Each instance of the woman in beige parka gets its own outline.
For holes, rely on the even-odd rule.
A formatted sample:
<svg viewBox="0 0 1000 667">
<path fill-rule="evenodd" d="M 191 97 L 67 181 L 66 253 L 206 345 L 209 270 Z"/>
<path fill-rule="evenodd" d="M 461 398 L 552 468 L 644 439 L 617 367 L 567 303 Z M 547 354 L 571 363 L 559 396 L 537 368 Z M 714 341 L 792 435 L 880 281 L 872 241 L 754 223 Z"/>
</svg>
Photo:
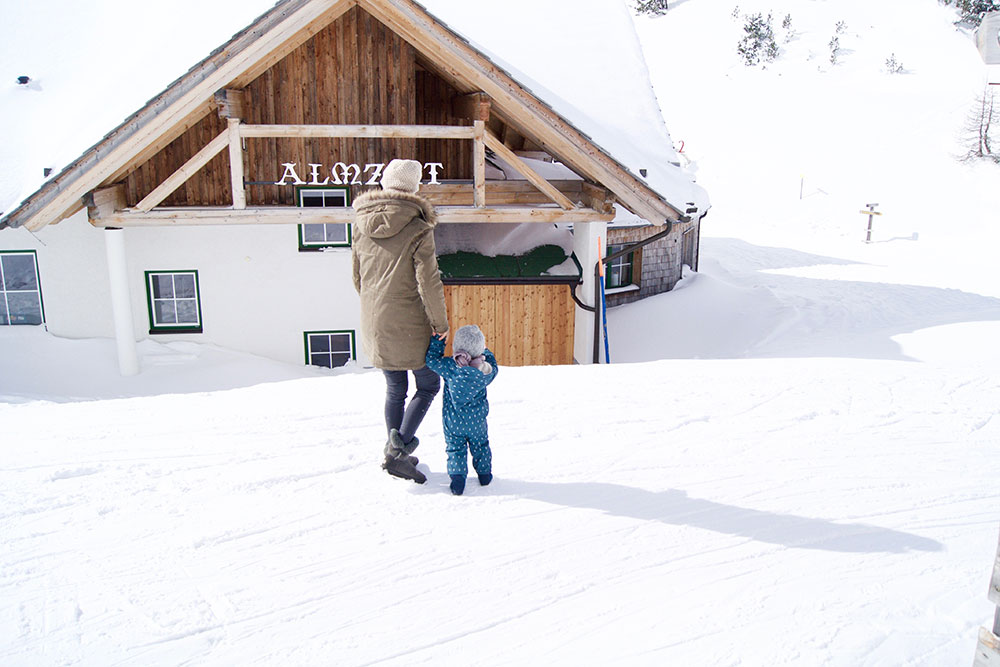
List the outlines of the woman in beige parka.
<svg viewBox="0 0 1000 667">
<path fill-rule="evenodd" d="M 383 468 L 392 475 L 424 483 L 427 478 L 416 468 L 417 458 L 410 455 L 419 443 L 415 433 L 440 387 L 439 377 L 425 366 L 425 356 L 431 334 L 445 340 L 449 328 L 442 284 L 437 263 L 433 231 L 438 221 L 434 207 L 417 193 L 422 175 L 422 164 L 416 161 L 395 159 L 385 167 L 381 180 L 382 190 L 370 191 L 358 197 L 353 204 L 355 212 L 352 249 L 354 287 L 360 295 L 362 347 L 371 362 L 384 373 L 387 385 L 385 419 L 388 432 Z M 417 391 L 407 405 L 408 371 L 413 371 Z"/>
</svg>

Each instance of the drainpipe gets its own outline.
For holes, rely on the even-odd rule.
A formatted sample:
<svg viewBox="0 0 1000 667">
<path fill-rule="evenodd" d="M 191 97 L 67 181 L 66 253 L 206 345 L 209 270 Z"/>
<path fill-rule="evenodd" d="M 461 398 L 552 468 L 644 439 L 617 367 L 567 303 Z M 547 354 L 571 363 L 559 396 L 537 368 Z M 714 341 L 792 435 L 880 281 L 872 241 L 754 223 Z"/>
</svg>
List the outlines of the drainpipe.
<svg viewBox="0 0 1000 667">
<path fill-rule="evenodd" d="M 134 330 L 130 293 L 128 287 L 128 277 L 124 237 L 124 230 L 120 228 L 106 228 L 105 233 L 106 250 L 115 334 L 120 375 L 125 376 L 132 376 L 139 373 L 139 367 Z"/>
<path fill-rule="evenodd" d="M 643 240 L 630 245 L 623 249 L 600 259 L 595 264 L 594 272 L 595 276 L 595 304 L 600 304 L 600 283 L 601 263 L 606 264 L 612 261 L 669 235 L 672 231 L 673 223 L 669 218 L 665 223 L 665 229 Z M 585 309 L 594 312 L 594 335 L 593 364 L 600 364 L 601 313 L 599 306 Z"/>
</svg>

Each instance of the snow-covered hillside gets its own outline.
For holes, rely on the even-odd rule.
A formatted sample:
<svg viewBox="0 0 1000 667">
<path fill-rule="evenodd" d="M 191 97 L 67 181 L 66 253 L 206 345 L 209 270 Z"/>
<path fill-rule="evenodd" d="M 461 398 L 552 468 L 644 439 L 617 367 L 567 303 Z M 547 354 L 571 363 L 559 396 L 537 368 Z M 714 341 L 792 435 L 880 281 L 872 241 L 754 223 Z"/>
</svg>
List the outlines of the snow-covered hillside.
<svg viewBox="0 0 1000 667">
<path fill-rule="evenodd" d="M 383 381 L 378 372 L 357 368 L 335 372 L 284 366 L 196 344 L 143 345 L 141 376 L 117 378 L 113 341 L 57 341 L 40 329 L 0 328 L 0 416 L 6 445 L 0 471 L 0 664 L 452 665 L 971 666 L 977 629 L 994 617 L 986 593 L 1000 526 L 1000 353 L 1000 281 L 996 261 L 1000 168 L 957 162 L 963 118 L 981 88 L 983 70 L 970 40 L 951 25 L 952 13 L 934 0 L 739 1 L 739 14 L 773 11 L 782 52 L 768 68 L 745 69 L 735 52 L 743 21 L 732 16 L 736 2 L 679 0 L 665 17 L 637 22 L 667 125 L 714 202 L 703 229 L 701 268 L 672 292 L 609 312 L 610 366 L 503 368 L 490 390 L 495 483 L 454 498 L 448 491 L 438 402 L 420 431 L 424 487 L 392 479 L 379 469 Z M 839 21 L 846 23 L 838 65 L 828 61 L 828 44 Z M 864 204 L 880 203 L 872 243 L 865 244 Z M 891 53 L 905 66 L 903 75 L 881 71 Z M 796 34 L 786 43 L 779 25 L 788 13 Z"/>
</svg>

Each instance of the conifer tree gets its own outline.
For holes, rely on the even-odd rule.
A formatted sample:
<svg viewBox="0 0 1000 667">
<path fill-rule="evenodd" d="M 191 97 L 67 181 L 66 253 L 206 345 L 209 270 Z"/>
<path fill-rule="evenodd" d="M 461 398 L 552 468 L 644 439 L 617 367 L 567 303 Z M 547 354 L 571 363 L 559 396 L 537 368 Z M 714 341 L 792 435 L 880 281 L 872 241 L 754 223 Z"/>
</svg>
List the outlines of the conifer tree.
<svg viewBox="0 0 1000 667">
<path fill-rule="evenodd" d="M 656 16 L 665 14 L 668 8 L 668 0 L 636 0 L 635 5 L 636 11 L 642 14 L 650 14 Z"/>
<path fill-rule="evenodd" d="M 761 13 L 746 16 L 746 21 L 743 27 L 745 34 L 738 45 L 738 52 L 747 66 L 753 66 L 763 62 L 773 62 L 778 54 L 778 48 L 775 39 L 772 24 L 772 16 L 770 15 L 765 19 Z"/>
</svg>

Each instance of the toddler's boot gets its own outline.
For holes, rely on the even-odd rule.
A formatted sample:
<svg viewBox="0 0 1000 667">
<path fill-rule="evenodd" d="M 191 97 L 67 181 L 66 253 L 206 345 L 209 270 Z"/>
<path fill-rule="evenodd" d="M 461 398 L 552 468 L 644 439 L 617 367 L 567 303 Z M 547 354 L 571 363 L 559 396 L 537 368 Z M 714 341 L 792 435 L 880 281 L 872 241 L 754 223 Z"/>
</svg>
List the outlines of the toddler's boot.
<svg viewBox="0 0 1000 667">
<path fill-rule="evenodd" d="M 483 473 L 478 475 L 478 479 L 481 486 L 486 486 L 490 484 L 493 478 L 492 473 Z"/>
<path fill-rule="evenodd" d="M 464 491 L 466 481 L 466 477 L 463 475 L 450 475 L 451 481 L 450 486 L 451 492 L 455 495 L 462 495 Z"/>
</svg>

